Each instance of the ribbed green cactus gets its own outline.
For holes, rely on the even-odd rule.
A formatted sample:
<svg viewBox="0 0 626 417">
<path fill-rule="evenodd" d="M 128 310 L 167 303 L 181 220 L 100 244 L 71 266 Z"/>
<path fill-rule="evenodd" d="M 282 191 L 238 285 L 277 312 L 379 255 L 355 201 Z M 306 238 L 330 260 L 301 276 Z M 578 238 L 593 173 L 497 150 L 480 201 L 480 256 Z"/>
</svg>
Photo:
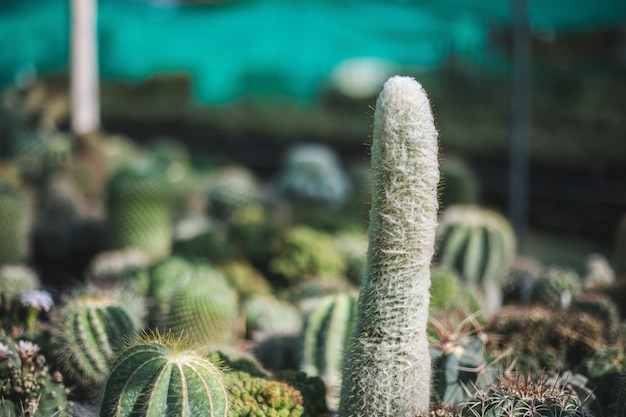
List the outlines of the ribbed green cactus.
<svg viewBox="0 0 626 417">
<path fill-rule="evenodd" d="M 23 340 L 17 340 L 4 336 L 0 336 L 0 415 L 11 417 L 69 417 L 68 391 L 63 384 L 62 377 L 59 373 L 50 370 L 45 357 L 39 353 L 39 345 Z"/>
<path fill-rule="evenodd" d="M 168 255 L 171 249 L 173 229 L 168 196 L 168 188 L 162 173 L 155 169 L 148 161 L 140 160 L 119 170 L 108 180 L 106 192 L 106 228 L 109 245 L 114 249 L 133 247 L 142 250 L 154 260 Z"/>
<path fill-rule="evenodd" d="M 448 268 L 438 267 L 431 268 L 431 283 L 430 292 L 431 296 L 429 308 L 430 316 L 439 319 L 444 319 L 450 322 L 456 321 L 459 323 L 465 319 L 468 315 L 475 315 L 476 318 L 484 318 L 481 314 L 481 306 L 474 293 L 466 287 L 456 271 Z"/>
<path fill-rule="evenodd" d="M 301 360 L 300 369 L 310 376 L 320 376 L 327 387 L 326 399 L 330 408 L 334 410 L 338 409 L 341 387 L 342 368 L 344 360 L 344 353 L 350 336 L 353 330 L 356 316 L 356 297 L 344 293 L 326 297 L 318 301 L 314 307 L 306 314 L 305 323 L 301 333 Z"/>
<path fill-rule="evenodd" d="M 410 77 L 393 77 L 386 82 L 376 104 L 372 149 L 372 203 L 368 233 L 369 241 L 366 272 L 360 288 L 356 326 L 346 353 L 339 416 L 346 417 L 416 416 L 429 410 L 431 362 L 426 333 L 429 302 L 430 266 L 434 250 L 437 222 L 437 188 L 439 180 L 437 135 L 428 99 L 421 85 Z"/>
<path fill-rule="evenodd" d="M 566 390 L 543 380 L 534 380 L 511 377 L 500 378 L 499 384 L 490 386 L 486 390 L 479 392 L 476 397 L 465 402 L 460 406 L 458 412 L 460 417 L 499 417 L 503 416 L 520 417 L 540 416 L 545 417 L 594 417 L 593 413 L 588 410 L 575 392 Z"/>
<path fill-rule="evenodd" d="M 9 264 L 19 264 L 26 260 L 29 254 L 29 236 L 31 224 L 30 207 L 25 193 L 11 186 L 0 178 L 0 237 L 0 265 Z"/>
<path fill-rule="evenodd" d="M 459 272 L 463 280 L 471 287 L 477 290 L 482 299 L 485 311 L 489 315 L 493 314 L 500 306 L 502 302 L 502 282 L 507 268 L 513 259 L 516 249 L 516 242 L 514 232 L 508 220 L 495 211 L 475 206 L 461 206 L 448 207 L 441 216 L 438 231 L 438 244 L 435 258 L 438 265 L 455 269 Z"/>
<path fill-rule="evenodd" d="M 100 417 L 120 417 L 163 416 L 192 417 L 202 416 L 207 417 L 226 417 L 228 413 L 228 395 L 222 379 L 222 372 L 210 360 L 184 345 L 181 341 L 157 335 L 140 339 L 125 349 L 118 357 L 112 367 L 106 383 L 101 406 Z"/>
<path fill-rule="evenodd" d="M 127 338 L 135 335 L 141 328 L 142 313 L 141 300 L 128 294 L 117 291 L 108 291 L 88 289 L 79 289 L 64 302 L 61 309 L 53 316 L 51 334 L 52 354 L 70 378 L 89 394 L 97 394 L 97 390 L 104 382 L 116 355 L 116 347 Z"/>
</svg>

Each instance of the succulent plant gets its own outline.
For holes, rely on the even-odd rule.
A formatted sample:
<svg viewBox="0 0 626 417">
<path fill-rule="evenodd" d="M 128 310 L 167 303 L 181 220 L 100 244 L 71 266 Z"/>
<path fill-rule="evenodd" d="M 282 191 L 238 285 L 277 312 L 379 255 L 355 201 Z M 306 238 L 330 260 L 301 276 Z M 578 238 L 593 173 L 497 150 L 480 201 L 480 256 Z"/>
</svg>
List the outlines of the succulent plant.
<svg viewBox="0 0 626 417">
<path fill-rule="evenodd" d="M 502 283 L 506 270 L 512 261 L 516 250 L 516 243 L 514 231 L 507 219 L 495 211 L 477 206 L 467 205 L 460 205 L 447 208 L 441 215 L 438 230 L 438 243 L 435 257 L 438 265 L 456 270 L 464 281 L 480 295 L 486 315 L 491 315 L 499 308 L 502 302 Z"/>
<path fill-rule="evenodd" d="M 150 282 L 150 274 L 149 272 L 150 260 L 148 256 L 140 250 L 135 248 L 126 248 L 124 249 L 106 251 L 98 253 L 92 260 L 87 271 L 87 280 L 90 285 L 104 288 L 114 286 L 121 286 L 126 288 L 139 295 L 147 295 L 149 290 Z"/>
<path fill-rule="evenodd" d="M 192 275 L 186 283 L 180 283 L 170 296 L 168 311 L 159 320 L 158 327 L 176 334 L 183 335 L 193 346 L 220 345 L 227 345 L 233 343 L 240 337 L 242 332 L 241 319 L 239 313 L 239 302 L 237 293 L 228 285 L 224 277 L 215 269 L 207 265 L 197 265 Z"/>
<path fill-rule="evenodd" d="M 345 274 L 354 284 L 360 284 L 365 273 L 367 248 L 367 235 L 360 229 L 341 231 L 335 235 L 334 240 L 336 250 L 343 256 L 346 262 L 346 267 Z"/>
<path fill-rule="evenodd" d="M 441 175 L 441 182 L 440 203 L 443 209 L 456 205 L 463 205 L 476 204 L 478 200 L 478 180 L 469 164 L 462 159 L 457 157 L 444 157 L 440 165 Z"/>
<path fill-rule="evenodd" d="M 141 328 L 144 313 L 141 300 L 131 294 L 113 290 L 106 291 L 89 288 L 80 288 L 70 295 L 52 318 L 51 327 L 51 337 L 52 355 L 70 378 L 89 394 L 96 394 L 98 389 L 104 382 L 117 353 L 118 346 L 128 338 L 134 336 Z"/>
<path fill-rule="evenodd" d="M 320 299 L 306 314 L 305 321 L 301 334 L 301 358 L 300 369 L 308 375 L 321 377 L 327 387 L 326 400 L 331 409 L 336 410 L 339 405 L 342 371 L 345 353 L 349 337 L 352 333 L 356 317 L 356 297 L 343 293 Z"/>
<path fill-rule="evenodd" d="M 324 205 L 335 207 L 342 205 L 347 198 L 351 187 L 349 179 L 342 167 L 336 152 L 331 147 L 321 144 L 297 144 L 289 149 L 284 159 L 283 165 L 276 180 L 276 188 L 283 194 L 295 202 Z"/>
<path fill-rule="evenodd" d="M 531 296 L 531 302 L 536 303 L 544 304 L 554 308 L 569 308 L 574 297 L 582 291 L 582 282 L 576 271 L 572 269 L 553 266 L 547 268 L 541 276 L 536 281 Z"/>
<path fill-rule="evenodd" d="M 261 190 L 257 179 L 253 172 L 244 166 L 234 165 L 219 168 L 213 173 L 208 192 L 208 206 L 209 214 L 217 219 L 228 220 L 239 210 L 259 202 L 261 198 Z"/>
<path fill-rule="evenodd" d="M 433 267 L 431 270 L 431 277 L 429 313 L 431 317 L 450 322 L 456 321 L 460 324 L 468 315 L 472 315 L 478 319 L 482 319 L 482 308 L 475 294 L 465 286 L 457 272 L 451 269 L 440 267 Z"/>
<path fill-rule="evenodd" d="M 11 264 L 18 264 L 24 262 L 29 257 L 29 237 L 31 230 L 31 226 L 32 218 L 29 211 L 30 207 L 26 194 L 13 186 L 11 186 L 0 178 L 0 236 L 2 236 L 0 243 L 0 265 Z"/>
<path fill-rule="evenodd" d="M 19 300 L 20 296 L 25 292 L 39 288 L 40 284 L 40 280 L 38 274 L 31 268 L 23 264 L 8 264 L 6 265 L 0 265 L 0 303 L 6 312 L 11 311 L 12 304 Z"/>
<path fill-rule="evenodd" d="M 622 334 L 621 317 L 618 309 L 615 303 L 607 296 L 601 294 L 583 293 L 574 299 L 571 305 L 572 309 L 578 312 L 587 314 L 595 317 L 603 323 L 605 330 L 605 336 L 608 343 L 612 345 L 616 345 L 620 343 L 624 335 Z"/>
<path fill-rule="evenodd" d="M 249 298 L 242 302 L 242 310 L 245 317 L 246 329 L 246 335 L 251 339 L 265 338 L 270 336 L 289 335 L 296 335 L 300 332 L 302 325 L 302 316 L 299 308 L 293 304 L 269 294 L 259 294 Z"/>
<path fill-rule="evenodd" d="M 541 261 L 530 256 L 516 255 L 511 263 L 505 275 L 502 286 L 503 292 L 503 304 L 519 304 L 524 306 L 528 305 L 531 301 L 532 292 L 537 280 L 543 275 L 545 268 Z"/>
<path fill-rule="evenodd" d="M 40 349 L 38 345 L 26 340 L 15 340 L 6 336 L 0 336 L 0 414 L 13 417 L 69 417 L 68 408 L 69 410 L 68 391 L 64 384 L 60 373 L 50 370 L 45 357 L 39 353 Z"/>
<path fill-rule="evenodd" d="M 493 363 L 489 363 L 486 357 L 484 343 L 487 335 L 471 320 L 467 320 L 452 328 L 437 320 L 431 319 L 430 327 L 434 329 L 436 336 L 430 343 L 430 349 L 433 366 L 433 403 L 449 406 L 455 406 L 474 396 L 477 390 L 483 389 L 494 383 L 497 371 Z"/>
<path fill-rule="evenodd" d="M 142 250 L 153 259 L 158 259 L 168 255 L 171 249 L 173 229 L 173 225 L 168 198 L 168 189 L 162 174 L 148 161 L 139 160 L 119 170 L 109 178 L 107 183 L 106 206 L 106 229 L 111 249 L 118 249 L 130 247 Z"/>
<path fill-rule="evenodd" d="M 240 296 L 243 302 L 247 299 L 255 297 L 258 295 L 272 295 L 272 286 L 263 274 L 246 261 L 240 261 L 233 261 L 220 265 L 219 269 L 226 279 L 230 286 L 234 288 Z"/>
<path fill-rule="evenodd" d="M 211 360 L 186 346 L 182 341 L 171 337 L 154 335 L 141 338 L 132 343 L 121 352 L 113 364 L 105 386 L 100 409 L 100 417 L 117 417 L 174 415 L 182 417 L 204 416 L 209 417 L 219 416 L 224 417 L 228 416 L 228 395 L 224 384 L 222 372 Z"/>
<path fill-rule="evenodd" d="M 437 189 L 439 180 L 437 135 L 428 99 L 421 85 L 409 77 L 392 77 L 385 84 L 376 102 L 372 149 L 372 202 L 368 232 L 369 243 L 366 272 L 360 287 L 355 328 L 346 351 L 339 415 L 343 417 L 376 416 L 413 416 L 428 412 L 430 397 L 431 362 L 426 332 L 429 302 L 430 268 L 434 251 L 438 210 Z"/>
<path fill-rule="evenodd" d="M 346 268 L 345 260 L 334 247 L 332 235 L 306 226 L 294 226 L 288 230 L 280 247 L 276 249 L 276 253 L 269 265 L 270 271 L 274 274 L 282 278 L 289 283 L 308 280 L 315 278 L 328 278 L 332 279 L 343 274 Z"/>
<path fill-rule="evenodd" d="M 575 392 L 565 390 L 544 380 L 535 380 L 510 377 L 501 377 L 498 383 L 480 391 L 476 397 L 465 402 L 460 406 L 458 412 L 460 417 L 498 417 L 502 416 L 523 417 L 541 416 L 546 417 L 594 417 L 592 413 L 586 408 Z"/>
<path fill-rule="evenodd" d="M 179 256 L 191 259 L 204 259 L 216 263 L 220 263 L 230 261 L 233 257 L 233 245 L 228 238 L 228 228 L 222 223 L 210 219 L 205 215 L 191 215 L 179 219 L 175 222 L 174 227 L 173 246 L 172 250 L 173 254 Z"/>
</svg>

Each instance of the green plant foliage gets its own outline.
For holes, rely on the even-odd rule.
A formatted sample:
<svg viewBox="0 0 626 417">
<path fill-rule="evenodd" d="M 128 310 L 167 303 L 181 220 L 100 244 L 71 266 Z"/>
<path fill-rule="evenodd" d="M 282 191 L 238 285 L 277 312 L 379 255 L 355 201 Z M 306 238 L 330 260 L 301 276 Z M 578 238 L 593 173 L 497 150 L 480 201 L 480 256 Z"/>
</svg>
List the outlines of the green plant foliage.
<svg viewBox="0 0 626 417">
<path fill-rule="evenodd" d="M 520 417 L 532 417 L 536 416 L 549 417 L 594 417 L 592 413 L 584 406 L 582 401 L 573 391 L 567 391 L 544 380 L 536 380 L 511 377 L 501 377 L 497 384 L 492 385 L 479 392 L 476 397 L 461 404 L 458 412 L 461 417 L 499 417 L 503 416 Z"/>
<path fill-rule="evenodd" d="M 572 269 L 557 267 L 552 266 L 547 268 L 541 276 L 536 280 L 531 297 L 531 302 L 547 305 L 552 308 L 566 308 L 570 307 L 573 298 L 577 296 L 582 290 L 582 285 L 581 280 L 576 271 Z"/>
<path fill-rule="evenodd" d="M 474 396 L 477 390 L 483 389 L 494 383 L 497 370 L 485 357 L 484 340 L 487 335 L 471 324 L 469 320 L 461 323 L 455 328 L 451 328 L 441 322 L 431 319 L 429 327 L 433 328 L 436 335 L 430 343 L 430 350 L 433 366 L 433 403 L 449 406 L 455 406 Z"/>
<path fill-rule="evenodd" d="M 319 300 L 306 312 L 305 323 L 300 334 L 301 354 L 300 369 L 308 375 L 313 376 L 319 376 L 324 382 L 326 386 L 326 400 L 331 409 L 336 410 L 339 405 L 344 358 L 348 340 L 354 329 L 356 318 L 356 297 L 346 293 L 326 297 Z"/>
<path fill-rule="evenodd" d="M 150 278 L 149 269 L 150 261 L 148 256 L 140 250 L 133 248 L 127 248 L 125 249 L 115 250 L 100 252 L 91 262 L 87 272 L 87 279 L 91 285 L 101 287 L 120 286 L 128 289 L 138 295 L 147 295 L 150 284 Z"/>
<path fill-rule="evenodd" d="M 455 322 L 459 323 L 464 320 L 467 316 L 472 315 L 478 319 L 482 318 L 481 312 L 482 308 L 475 294 L 465 286 L 458 273 L 451 269 L 440 267 L 435 267 L 431 269 L 431 277 L 429 313 L 431 317 L 449 322 Z"/>
<path fill-rule="evenodd" d="M 493 318 L 490 324 L 490 332 L 498 337 L 490 340 L 487 346 L 490 355 L 495 357 L 505 352 L 510 352 L 509 357 L 513 359 L 515 367 L 520 373 L 537 376 L 549 370 L 557 372 L 569 369 L 574 369 L 582 360 L 586 356 L 596 349 L 607 346 L 606 330 L 603 323 L 598 319 L 590 315 L 572 310 L 553 310 L 545 307 L 537 306 L 529 308 L 520 308 L 516 306 L 505 306 Z"/>
<path fill-rule="evenodd" d="M 479 182 L 468 163 L 457 157 L 444 157 L 440 165 L 441 175 L 440 195 L 439 198 L 442 209 L 456 205 L 464 205 L 477 204 L 478 200 Z"/>
<path fill-rule="evenodd" d="M 302 325 L 302 316 L 299 308 L 289 302 L 281 300 L 270 294 L 264 295 L 260 294 L 251 297 L 242 302 L 242 310 L 245 316 L 246 330 L 246 334 L 248 338 L 255 339 L 281 335 L 285 336 L 290 335 L 296 335 L 300 332 Z"/>
<path fill-rule="evenodd" d="M 172 241 L 173 225 L 169 203 L 168 188 L 161 172 L 147 160 L 136 160 L 131 164 L 120 169 L 110 177 L 107 184 L 106 202 L 106 229 L 109 243 L 112 249 L 118 249 L 130 247 L 142 250 L 153 259 L 164 257 L 170 253 Z"/>
<path fill-rule="evenodd" d="M 65 387 L 60 373 L 51 371 L 45 357 L 39 353 L 39 345 L 23 340 L 15 340 L 6 336 L 0 336 L 0 414 L 9 417 L 69 417 L 68 391 Z"/>
<path fill-rule="evenodd" d="M 219 168 L 211 175 L 208 191 L 208 211 L 210 215 L 216 218 L 224 220 L 229 220 L 237 211 L 260 202 L 262 193 L 256 176 L 247 167 L 236 165 L 232 165 Z"/>
<path fill-rule="evenodd" d="M 141 328 L 144 312 L 141 299 L 124 292 L 112 290 L 107 291 L 86 288 L 77 290 L 66 299 L 61 309 L 56 311 L 51 324 L 51 345 L 52 355 L 69 377 L 83 390 L 89 395 L 96 395 L 104 382 L 117 353 L 118 346 L 128 338 L 134 336 Z"/>
<path fill-rule="evenodd" d="M 173 415 L 181 417 L 194 417 L 201 416 L 212 417 L 219 416 L 224 417 L 228 415 L 229 401 L 222 373 L 212 361 L 186 346 L 181 340 L 155 335 L 136 340 L 120 353 L 112 367 L 103 393 L 100 417 L 128 417 Z"/>
<path fill-rule="evenodd" d="M 193 346 L 218 345 L 227 345 L 233 343 L 240 337 L 242 332 L 239 311 L 239 301 L 237 293 L 228 285 L 224 277 L 215 269 L 207 265 L 196 265 L 192 275 L 186 283 L 178 283 L 172 292 L 167 312 L 160 317 L 157 327 L 177 335 L 184 336 Z"/>
<path fill-rule="evenodd" d="M 438 265 L 456 270 L 464 281 L 480 295 L 487 314 L 491 315 L 500 307 L 502 300 L 501 288 L 505 273 L 513 259 L 516 251 L 516 242 L 514 232 L 508 220 L 495 211 L 477 206 L 458 205 L 447 208 L 441 215 L 438 228 L 438 241 L 435 258 Z"/>
<path fill-rule="evenodd" d="M 29 235 L 31 227 L 31 217 L 29 214 L 30 207 L 25 193 L 7 183 L 0 178 L 0 235 L 2 238 L 0 241 L 0 265 L 11 264 L 19 264 L 26 260 L 29 254 Z"/>
<path fill-rule="evenodd" d="M 300 281 L 312 280 L 314 278 L 334 278 L 342 275 L 346 269 L 346 261 L 335 248 L 332 235 L 306 226 L 294 226 L 288 230 L 284 239 L 276 250 L 275 255 L 270 262 L 269 267 L 272 273 L 282 278 L 287 282 L 294 283 Z"/>
</svg>

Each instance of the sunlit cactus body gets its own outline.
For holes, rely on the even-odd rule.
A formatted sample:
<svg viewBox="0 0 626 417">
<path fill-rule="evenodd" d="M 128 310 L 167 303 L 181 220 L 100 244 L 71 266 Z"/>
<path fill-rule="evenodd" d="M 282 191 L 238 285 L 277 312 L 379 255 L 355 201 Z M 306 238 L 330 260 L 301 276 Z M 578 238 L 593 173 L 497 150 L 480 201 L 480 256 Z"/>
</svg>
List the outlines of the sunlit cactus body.
<svg viewBox="0 0 626 417">
<path fill-rule="evenodd" d="M 386 82 L 376 104 L 372 150 L 372 203 L 368 233 L 369 241 L 366 272 L 360 288 L 356 326 L 347 350 L 343 376 L 339 416 L 346 417 L 416 416 L 425 413 L 429 410 L 431 366 L 426 330 L 428 318 L 430 275 L 430 266 L 434 250 L 437 222 L 437 188 L 439 180 L 437 135 L 428 99 L 421 85 L 410 77 L 393 77 Z"/>
<path fill-rule="evenodd" d="M 113 365 L 105 387 L 101 408 L 100 417 L 121 417 L 162 416 L 195 417 L 199 416 L 212 417 L 226 417 L 228 409 L 228 395 L 222 380 L 222 373 L 209 359 L 186 347 L 179 341 L 154 337 L 134 343 L 120 354 Z"/>
<path fill-rule="evenodd" d="M 446 209 L 441 216 L 438 231 L 438 241 L 436 257 L 437 264 L 441 266 L 455 269 L 469 286 L 477 290 L 480 295 L 485 306 L 485 313 L 492 314 L 500 307 L 502 300 L 502 282 L 507 268 L 512 261 L 516 250 L 516 242 L 514 232 L 508 220 L 498 213 L 494 211 L 476 206 L 453 206 Z"/>
<path fill-rule="evenodd" d="M 118 291 L 80 290 L 68 298 L 58 313 L 53 317 L 51 342 L 54 356 L 68 376 L 89 393 L 95 394 L 99 386 L 104 382 L 117 353 L 116 349 L 125 339 L 135 335 L 140 330 L 143 311 L 141 299 Z"/>
<path fill-rule="evenodd" d="M 173 228 L 168 197 L 168 188 L 162 174 L 158 171 L 147 161 L 140 160 L 121 169 L 110 178 L 107 184 L 106 207 L 106 230 L 110 246 L 114 249 L 132 247 L 142 250 L 153 259 L 158 259 L 169 254 L 171 248 Z"/>
<path fill-rule="evenodd" d="M 321 377 L 327 388 L 326 398 L 330 408 L 334 410 L 338 408 L 341 385 L 342 369 L 344 358 L 344 353 L 350 336 L 353 330 L 356 314 L 356 297 L 344 293 L 321 299 L 307 314 L 301 336 L 302 347 L 300 368 L 308 375 Z"/>
</svg>

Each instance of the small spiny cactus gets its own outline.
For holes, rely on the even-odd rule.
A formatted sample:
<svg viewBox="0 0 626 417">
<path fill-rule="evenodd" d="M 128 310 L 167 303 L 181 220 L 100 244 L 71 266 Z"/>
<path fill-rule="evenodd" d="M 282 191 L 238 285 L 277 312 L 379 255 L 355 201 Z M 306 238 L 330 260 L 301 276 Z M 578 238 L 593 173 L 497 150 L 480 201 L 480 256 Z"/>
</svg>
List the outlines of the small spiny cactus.
<svg viewBox="0 0 626 417">
<path fill-rule="evenodd" d="M 51 342 L 53 355 L 67 375 L 82 388 L 93 394 L 104 382 L 117 353 L 117 348 L 125 339 L 134 335 L 140 330 L 143 317 L 143 310 L 141 300 L 127 293 L 112 290 L 106 291 L 87 288 L 78 290 L 65 301 L 62 307 L 52 319 Z"/>
<path fill-rule="evenodd" d="M 26 194 L 18 189 L 11 186 L 0 178 L 0 237 L 0 265 L 11 264 L 19 264 L 26 260 L 29 254 L 29 237 L 31 226 L 31 216 L 29 212 L 30 206 Z"/>
</svg>

